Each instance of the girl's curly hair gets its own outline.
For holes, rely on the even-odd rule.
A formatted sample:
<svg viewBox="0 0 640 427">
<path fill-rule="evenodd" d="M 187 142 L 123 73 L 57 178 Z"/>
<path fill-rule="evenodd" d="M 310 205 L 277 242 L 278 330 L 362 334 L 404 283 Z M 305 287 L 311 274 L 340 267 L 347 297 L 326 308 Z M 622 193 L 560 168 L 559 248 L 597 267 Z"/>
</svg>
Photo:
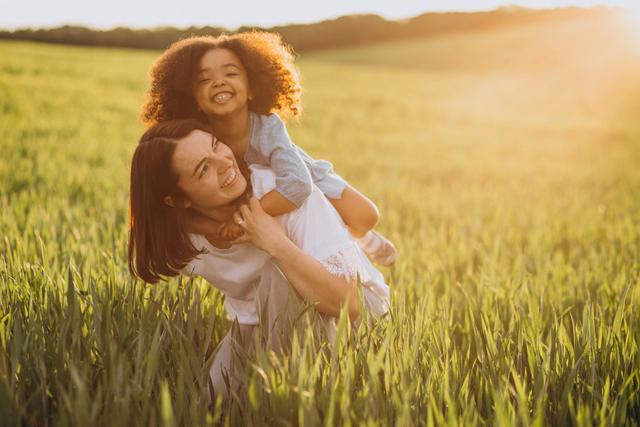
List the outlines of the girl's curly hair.
<svg viewBox="0 0 640 427">
<path fill-rule="evenodd" d="M 248 79 L 254 98 L 248 101 L 250 110 L 261 115 L 276 112 L 283 118 L 300 115 L 301 111 L 301 89 L 299 72 L 294 63 L 294 58 L 291 48 L 283 42 L 279 34 L 256 31 L 231 35 L 192 37 L 173 43 L 154 63 L 150 72 L 150 87 L 140 115 L 147 128 L 158 122 L 184 118 L 194 118 L 207 122 L 206 117 L 199 111 L 192 92 L 192 85 L 202 56 L 211 49 L 228 49 L 238 56 L 247 71 Z"/>
</svg>

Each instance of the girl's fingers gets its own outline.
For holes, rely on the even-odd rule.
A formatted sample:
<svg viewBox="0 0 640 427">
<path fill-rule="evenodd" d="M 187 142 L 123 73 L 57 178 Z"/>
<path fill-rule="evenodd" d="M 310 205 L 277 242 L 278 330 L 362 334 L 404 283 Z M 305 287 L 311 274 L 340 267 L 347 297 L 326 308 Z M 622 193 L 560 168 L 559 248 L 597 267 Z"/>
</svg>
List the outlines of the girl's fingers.
<svg viewBox="0 0 640 427">
<path fill-rule="evenodd" d="M 252 219 L 252 215 L 251 211 L 248 206 L 243 204 L 243 205 L 240 206 L 240 212 L 245 220 L 250 220 Z"/>
<path fill-rule="evenodd" d="M 251 242 L 250 241 L 248 234 L 245 233 L 236 239 L 230 241 L 231 244 L 235 244 Z"/>
<path fill-rule="evenodd" d="M 246 228 L 246 223 L 245 218 L 240 212 L 236 211 L 233 215 L 233 219 L 235 223 L 242 227 L 243 229 Z"/>
<path fill-rule="evenodd" d="M 255 197 L 251 197 L 249 201 L 249 205 L 252 212 L 262 212 L 263 210 L 259 200 Z"/>
</svg>

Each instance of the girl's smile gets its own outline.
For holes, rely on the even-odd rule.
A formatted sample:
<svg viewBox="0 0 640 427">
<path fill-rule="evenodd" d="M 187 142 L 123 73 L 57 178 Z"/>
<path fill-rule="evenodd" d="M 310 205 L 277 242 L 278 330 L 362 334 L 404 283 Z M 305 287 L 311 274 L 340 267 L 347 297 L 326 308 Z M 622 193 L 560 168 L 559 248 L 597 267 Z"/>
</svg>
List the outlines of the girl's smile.
<svg viewBox="0 0 640 427">
<path fill-rule="evenodd" d="M 232 92 L 224 91 L 216 94 L 213 98 L 214 102 L 215 102 L 219 104 L 223 104 L 230 100 L 233 96 Z"/>
</svg>

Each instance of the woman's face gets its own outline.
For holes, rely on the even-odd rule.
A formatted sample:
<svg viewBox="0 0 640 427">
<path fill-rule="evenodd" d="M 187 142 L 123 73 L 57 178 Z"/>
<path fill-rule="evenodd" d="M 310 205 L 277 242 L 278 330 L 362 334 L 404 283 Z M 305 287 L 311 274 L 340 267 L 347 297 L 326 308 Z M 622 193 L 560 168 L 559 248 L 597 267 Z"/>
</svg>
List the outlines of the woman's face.
<svg viewBox="0 0 640 427">
<path fill-rule="evenodd" d="M 195 78 L 192 89 L 193 95 L 200 110 L 209 116 L 225 116 L 248 108 L 247 100 L 249 96 L 249 87 L 247 73 L 240 59 L 231 50 L 220 48 L 210 50 L 204 54 L 200 61 L 198 73 Z"/>
<path fill-rule="evenodd" d="M 178 141 L 172 159 L 172 170 L 179 177 L 178 186 L 186 196 L 184 207 L 190 207 L 203 214 L 210 216 L 215 210 L 228 205 L 242 195 L 246 189 L 247 183 L 239 168 L 232 152 L 226 145 L 218 141 L 209 133 L 199 130 L 194 130 L 185 137 Z"/>
</svg>

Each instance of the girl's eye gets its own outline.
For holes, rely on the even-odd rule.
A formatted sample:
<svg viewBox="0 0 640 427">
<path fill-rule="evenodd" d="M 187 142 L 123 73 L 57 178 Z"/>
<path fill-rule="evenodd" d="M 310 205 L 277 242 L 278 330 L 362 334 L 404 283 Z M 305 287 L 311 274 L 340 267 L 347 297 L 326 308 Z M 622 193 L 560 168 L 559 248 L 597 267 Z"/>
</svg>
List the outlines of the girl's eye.
<svg viewBox="0 0 640 427">
<path fill-rule="evenodd" d="M 200 80 L 198 80 L 200 81 L 197 83 L 202 84 L 209 82 L 211 80 L 208 78 L 204 78 Z"/>
<path fill-rule="evenodd" d="M 217 147 L 218 147 L 218 143 L 219 141 L 214 137 L 212 140 L 212 150 L 215 151 L 216 151 Z"/>
<path fill-rule="evenodd" d="M 232 77 L 232 76 L 236 76 L 239 74 L 235 73 L 227 73 L 227 76 Z"/>
</svg>

